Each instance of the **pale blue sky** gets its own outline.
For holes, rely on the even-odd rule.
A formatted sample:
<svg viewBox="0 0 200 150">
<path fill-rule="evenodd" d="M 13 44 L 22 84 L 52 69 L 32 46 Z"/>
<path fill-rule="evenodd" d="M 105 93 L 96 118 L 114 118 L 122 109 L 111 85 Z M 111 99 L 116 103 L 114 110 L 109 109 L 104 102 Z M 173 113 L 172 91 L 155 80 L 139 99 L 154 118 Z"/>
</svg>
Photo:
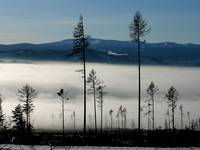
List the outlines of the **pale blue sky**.
<svg viewBox="0 0 200 150">
<path fill-rule="evenodd" d="M 136 11 L 139 10 L 152 28 L 151 33 L 145 38 L 149 42 L 155 42 L 170 41 L 182 43 L 200 43 L 200 0 L 0 0 L 0 43 L 8 44 L 9 43 L 30 42 L 37 43 L 57 41 L 69 38 L 72 38 L 72 33 L 74 26 L 78 21 L 79 15 L 83 13 L 87 33 L 94 38 L 110 39 L 123 40 L 130 40 L 129 35 L 129 29 L 128 27 Z"/>
</svg>

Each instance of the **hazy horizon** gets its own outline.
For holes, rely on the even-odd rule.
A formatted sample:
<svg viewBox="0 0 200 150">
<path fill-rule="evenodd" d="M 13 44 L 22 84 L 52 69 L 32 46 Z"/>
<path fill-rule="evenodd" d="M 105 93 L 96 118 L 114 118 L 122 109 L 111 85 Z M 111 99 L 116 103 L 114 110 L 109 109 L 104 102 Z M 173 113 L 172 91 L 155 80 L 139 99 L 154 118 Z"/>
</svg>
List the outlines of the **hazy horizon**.
<svg viewBox="0 0 200 150">
<path fill-rule="evenodd" d="M 0 44 L 4 45 L 8 45 L 23 44 L 37 44 L 35 45 L 40 44 L 45 44 L 57 42 L 61 42 L 65 40 L 73 40 L 73 38 L 66 38 L 64 39 L 58 39 L 54 41 L 37 42 L 31 42 L 31 41 L 29 42 L 25 42 L 21 41 L 23 42 L 11 43 L 0 43 Z M 146 43 L 151 43 L 149 44 L 153 43 L 151 44 L 158 43 L 170 43 L 185 44 L 191 44 L 200 45 L 200 43 L 193 43 L 188 41 L 187 43 L 187 41 L 183 42 L 168 41 L 162 40 L 164 41 L 146 41 Z M 111 39 L 108 39 L 104 38 L 106 39 L 101 38 L 91 37 L 93 39 L 101 40 L 116 41 L 130 42 L 135 43 L 133 42 L 132 41 L 127 39 L 128 40 L 118 39 L 113 39 L 109 38 Z"/>
</svg>

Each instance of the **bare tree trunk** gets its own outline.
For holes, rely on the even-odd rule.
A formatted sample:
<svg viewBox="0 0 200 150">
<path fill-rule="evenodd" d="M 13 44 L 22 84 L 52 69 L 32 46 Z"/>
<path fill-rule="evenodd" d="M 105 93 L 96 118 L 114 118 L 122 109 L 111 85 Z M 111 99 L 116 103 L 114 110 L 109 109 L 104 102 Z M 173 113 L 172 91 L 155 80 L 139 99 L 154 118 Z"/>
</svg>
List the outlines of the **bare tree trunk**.
<svg viewBox="0 0 200 150">
<path fill-rule="evenodd" d="M 124 129 L 126 129 L 126 114 L 124 117 Z"/>
<path fill-rule="evenodd" d="M 140 69 L 141 71 L 140 66 L 141 61 L 140 58 L 140 29 L 139 31 L 140 27 L 138 27 L 138 40 L 137 38 L 138 42 L 137 40 L 138 44 L 138 80 L 139 78 L 138 83 L 138 130 L 140 130 L 140 126 L 141 126 L 140 122 L 141 118 L 140 119 L 141 115 L 140 109 L 141 103 L 141 80 Z"/>
<path fill-rule="evenodd" d="M 168 115 L 168 119 L 169 129 L 171 129 L 171 124 L 170 115 Z"/>
<path fill-rule="evenodd" d="M 152 124 L 153 126 L 152 127 L 154 131 L 154 123 L 155 125 L 154 120 L 154 95 L 152 95 Z"/>
<path fill-rule="evenodd" d="M 113 124 L 113 117 L 111 113 L 111 130 L 112 132 Z"/>
<path fill-rule="evenodd" d="M 150 130 L 150 114 L 151 116 L 150 111 L 150 101 L 148 104 L 148 130 Z"/>
<path fill-rule="evenodd" d="M 27 122 L 26 126 L 27 134 L 29 131 L 29 113 L 27 109 L 26 113 L 26 117 L 27 121 L 25 122 Z M 26 96 L 26 104 L 28 107 L 28 96 Z"/>
<path fill-rule="evenodd" d="M 181 129 L 183 129 L 183 110 L 181 108 Z"/>
<path fill-rule="evenodd" d="M 148 114 L 148 130 L 150 130 L 150 114 Z"/>
<path fill-rule="evenodd" d="M 86 67 L 85 52 L 85 43 L 84 30 L 83 33 L 83 57 L 84 71 L 84 138 L 86 135 Z"/>
<path fill-rule="evenodd" d="M 190 116 L 190 112 L 188 115 L 188 119 L 189 129 L 191 129 L 191 123 Z"/>
<path fill-rule="evenodd" d="M 175 129 L 174 122 L 174 109 L 172 109 L 172 125 L 173 131 Z"/>
<path fill-rule="evenodd" d="M 101 99 L 101 133 L 103 129 L 102 130 L 103 126 L 103 103 Z"/>
<path fill-rule="evenodd" d="M 96 89 L 95 89 L 95 86 L 93 82 L 93 93 L 94 93 L 94 116 L 95 118 L 94 118 L 95 119 L 95 131 L 97 133 L 97 117 L 96 117 Z M 94 82 L 94 81 L 93 81 Z"/>
<path fill-rule="evenodd" d="M 76 128 L 76 116 L 74 114 L 74 131 Z"/>
<path fill-rule="evenodd" d="M 64 94 L 62 97 L 62 129 L 63 131 L 62 132 L 64 136 Z"/>
<path fill-rule="evenodd" d="M 123 124 L 124 124 L 123 120 L 123 116 L 121 116 L 121 127 L 123 131 L 124 127 Z"/>
</svg>

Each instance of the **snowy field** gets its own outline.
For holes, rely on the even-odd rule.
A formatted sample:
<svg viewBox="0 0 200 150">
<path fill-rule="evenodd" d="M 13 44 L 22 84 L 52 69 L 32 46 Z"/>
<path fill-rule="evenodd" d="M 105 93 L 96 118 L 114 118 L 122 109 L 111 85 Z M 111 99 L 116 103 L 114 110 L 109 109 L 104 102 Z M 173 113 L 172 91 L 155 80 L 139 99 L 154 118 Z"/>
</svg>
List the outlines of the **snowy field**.
<svg viewBox="0 0 200 150">
<path fill-rule="evenodd" d="M 4 148 L 2 149 L 9 150 L 109 150 L 107 149 L 112 150 L 199 150 L 200 148 L 193 147 L 189 148 L 177 148 L 179 147 L 175 148 L 156 148 L 148 147 L 150 148 L 138 147 L 93 147 L 83 146 L 79 147 L 73 146 L 75 147 L 68 146 L 56 147 L 52 147 L 52 148 L 48 146 L 32 146 L 16 145 L 1 145 L 0 148 L 0 150 L 2 146 Z"/>
</svg>

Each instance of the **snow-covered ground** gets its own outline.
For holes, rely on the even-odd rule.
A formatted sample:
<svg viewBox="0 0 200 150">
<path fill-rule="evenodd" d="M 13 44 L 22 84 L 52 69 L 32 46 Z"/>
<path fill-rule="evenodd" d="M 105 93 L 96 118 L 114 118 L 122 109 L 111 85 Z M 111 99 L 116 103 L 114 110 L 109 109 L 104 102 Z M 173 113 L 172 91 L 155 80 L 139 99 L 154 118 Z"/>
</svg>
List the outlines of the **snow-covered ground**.
<svg viewBox="0 0 200 150">
<path fill-rule="evenodd" d="M 81 147 L 77 146 L 72 146 L 74 147 L 69 146 L 65 146 L 59 147 L 61 146 L 56 147 L 44 146 L 33 146 L 17 145 L 0 145 L 0 150 L 1 148 L 2 147 L 7 150 L 7 149 L 14 150 L 109 150 L 107 149 L 112 150 L 196 150 L 200 149 L 200 148 L 193 147 L 187 148 L 179 148 L 181 147 L 173 148 L 155 148 L 151 147 L 147 148 L 141 147 L 97 147 L 79 146 Z"/>
</svg>

